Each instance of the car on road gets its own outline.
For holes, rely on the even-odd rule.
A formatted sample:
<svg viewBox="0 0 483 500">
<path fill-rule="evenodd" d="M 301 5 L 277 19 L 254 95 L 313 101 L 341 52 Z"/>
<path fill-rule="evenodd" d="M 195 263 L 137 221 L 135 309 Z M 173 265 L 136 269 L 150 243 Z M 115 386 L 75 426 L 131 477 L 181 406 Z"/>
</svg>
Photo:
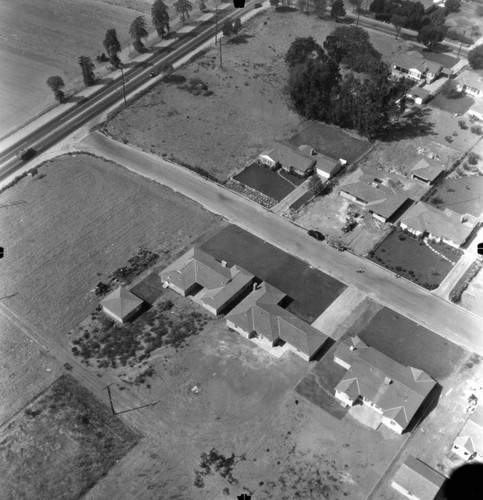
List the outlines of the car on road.
<svg viewBox="0 0 483 500">
<path fill-rule="evenodd" d="M 34 156 L 36 155 L 37 151 L 33 148 L 29 147 L 31 148 L 26 148 L 21 150 L 17 153 L 17 157 L 22 160 L 26 161 L 30 159 Z"/>
<path fill-rule="evenodd" d="M 308 233 L 308 235 L 314 238 L 319 241 L 323 241 L 325 238 L 323 234 L 319 231 L 315 230 L 309 230 Z"/>
<path fill-rule="evenodd" d="M 156 71 L 151 71 L 149 74 L 150 77 L 153 78 L 157 76 L 158 76 L 158 72 Z"/>
</svg>

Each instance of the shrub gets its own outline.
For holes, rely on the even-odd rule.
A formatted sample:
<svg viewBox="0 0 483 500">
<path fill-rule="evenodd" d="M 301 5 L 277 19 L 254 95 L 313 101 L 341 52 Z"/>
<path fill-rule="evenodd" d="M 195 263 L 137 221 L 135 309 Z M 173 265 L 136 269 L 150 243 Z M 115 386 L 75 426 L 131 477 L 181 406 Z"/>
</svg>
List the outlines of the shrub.
<svg viewBox="0 0 483 500">
<path fill-rule="evenodd" d="M 471 127 L 471 132 L 477 135 L 482 135 L 483 131 L 481 126 L 479 125 L 475 125 Z"/>
<path fill-rule="evenodd" d="M 459 127 L 463 130 L 467 130 L 468 129 L 468 125 L 467 127 L 465 120 L 459 120 L 458 123 Z"/>
<path fill-rule="evenodd" d="M 476 165 L 481 158 L 479 155 L 473 152 L 470 152 L 468 155 L 468 163 L 472 165 Z"/>
</svg>

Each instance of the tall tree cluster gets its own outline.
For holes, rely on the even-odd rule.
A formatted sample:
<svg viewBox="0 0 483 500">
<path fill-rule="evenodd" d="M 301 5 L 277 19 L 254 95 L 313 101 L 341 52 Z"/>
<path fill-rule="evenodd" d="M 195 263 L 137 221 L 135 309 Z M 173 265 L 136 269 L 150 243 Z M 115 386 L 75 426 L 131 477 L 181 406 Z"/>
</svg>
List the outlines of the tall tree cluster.
<svg viewBox="0 0 483 500">
<path fill-rule="evenodd" d="M 285 57 L 289 72 L 287 90 L 293 106 L 298 113 L 307 118 L 318 120 L 356 130 L 360 134 L 370 139 L 376 138 L 398 114 L 397 99 L 403 95 L 405 90 L 400 82 L 392 82 L 389 78 L 389 69 L 370 43 L 366 32 L 360 28 L 350 27 L 339 27 L 327 37 L 323 47 L 317 44 L 313 38 L 297 38 L 292 44 Z M 340 63 L 358 72 L 348 71 L 342 76 L 340 70 Z M 366 61 L 361 67 L 358 58 Z M 350 52 L 358 51 L 356 57 Z"/>
<path fill-rule="evenodd" d="M 169 23 L 170 19 L 168 11 L 168 8 L 162 0 L 155 0 L 151 10 L 152 22 L 159 36 L 162 38 L 166 37 L 170 33 L 170 28 Z"/>
</svg>

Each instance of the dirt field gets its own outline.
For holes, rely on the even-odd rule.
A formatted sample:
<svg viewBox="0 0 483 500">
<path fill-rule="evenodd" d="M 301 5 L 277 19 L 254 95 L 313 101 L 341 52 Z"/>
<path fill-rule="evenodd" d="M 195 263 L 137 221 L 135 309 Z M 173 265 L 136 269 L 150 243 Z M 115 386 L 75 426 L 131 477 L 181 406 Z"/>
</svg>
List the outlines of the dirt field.
<svg viewBox="0 0 483 500">
<path fill-rule="evenodd" d="M 108 130 L 119 140 L 126 139 L 139 146 L 161 154 L 173 155 L 177 159 L 195 166 L 204 168 L 222 180 L 239 171 L 274 139 L 288 138 L 305 127 L 300 118 L 287 107 L 286 98 L 282 92 L 287 76 L 283 58 L 294 38 L 312 36 L 322 45 L 325 38 L 336 26 L 334 22 L 298 13 L 277 13 L 271 10 L 249 21 L 244 29 L 247 43 L 232 45 L 225 44 L 223 50 L 223 69 L 219 70 L 216 50 L 212 49 L 189 66 L 177 72 L 187 78 L 200 78 L 215 95 L 209 96 L 196 96 L 179 89 L 174 85 L 160 84 L 109 123 Z M 373 44 L 389 58 L 404 46 L 404 42 L 393 43 L 392 38 L 375 35 Z"/>
<path fill-rule="evenodd" d="M 3 245 L 6 249 L 6 255 L 2 260 L 2 282 L 0 286 L 0 296 L 14 295 L 2 303 L 35 326 L 60 340 L 96 307 L 98 300 L 92 292 L 96 284 L 116 269 L 126 264 L 140 245 L 159 254 L 158 265 L 164 265 L 187 247 L 205 231 L 218 225 L 221 219 L 210 214 L 194 203 L 154 183 L 133 174 L 111 163 L 86 155 L 76 155 L 75 157 L 65 156 L 46 163 L 39 170 L 40 178 L 26 178 L 0 195 L 0 225 L 3 229 Z"/>
<path fill-rule="evenodd" d="M 3 499 L 79 498 L 119 460 L 140 438 L 114 416 L 108 408 L 96 400 L 70 376 L 65 375 L 57 380 L 20 415 L 2 430 L 0 450 L 0 488 Z"/>
<path fill-rule="evenodd" d="M 467 289 L 463 292 L 460 304 L 464 307 L 481 316 L 483 316 L 483 272 L 480 271 L 471 281 Z"/>
</svg>

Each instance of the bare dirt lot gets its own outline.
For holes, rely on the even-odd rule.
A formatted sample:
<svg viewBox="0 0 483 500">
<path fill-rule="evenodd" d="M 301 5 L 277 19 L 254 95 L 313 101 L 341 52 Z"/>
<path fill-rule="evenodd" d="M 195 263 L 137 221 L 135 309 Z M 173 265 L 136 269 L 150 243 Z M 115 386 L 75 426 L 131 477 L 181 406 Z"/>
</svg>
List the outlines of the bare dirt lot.
<svg viewBox="0 0 483 500">
<path fill-rule="evenodd" d="M 155 183 L 137 176 L 111 163 L 86 155 L 62 156 L 39 167 L 39 178 L 27 177 L 0 195 L 0 222 L 6 254 L 2 261 L 2 281 L 0 285 L 0 296 L 14 295 L 3 303 L 35 326 L 60 340 L 96 307 L 98 300 L 92 291 L 96 284 L 116 269 L 124 265 L 140 245 L 159 254 L 158 264 L 162 265 L 173 259 L 205 231 L 221 223 L 221 219 L 210 214 L 194 203 Z"/>
<path fill-rule="evenodd" d="M 480 271 L 470 282 L 468 286 L 462 295 L 461 301 L 461 305 L 471 311 L 478 315 L 483 316 L 483 273 L 480 269 Z"/>
<path fill-rule="evenodd" d="M 96 400 L 70 376 L 64 375 L 56 381 L 20 415 L 1 431 L 0 458 L 0 488 L 3 499 L 78 498 L 84 493 L 116 463 L 140 438 L 124 425 L 120 420 L 113 416 L 110 410 Z"/>
</svg>

